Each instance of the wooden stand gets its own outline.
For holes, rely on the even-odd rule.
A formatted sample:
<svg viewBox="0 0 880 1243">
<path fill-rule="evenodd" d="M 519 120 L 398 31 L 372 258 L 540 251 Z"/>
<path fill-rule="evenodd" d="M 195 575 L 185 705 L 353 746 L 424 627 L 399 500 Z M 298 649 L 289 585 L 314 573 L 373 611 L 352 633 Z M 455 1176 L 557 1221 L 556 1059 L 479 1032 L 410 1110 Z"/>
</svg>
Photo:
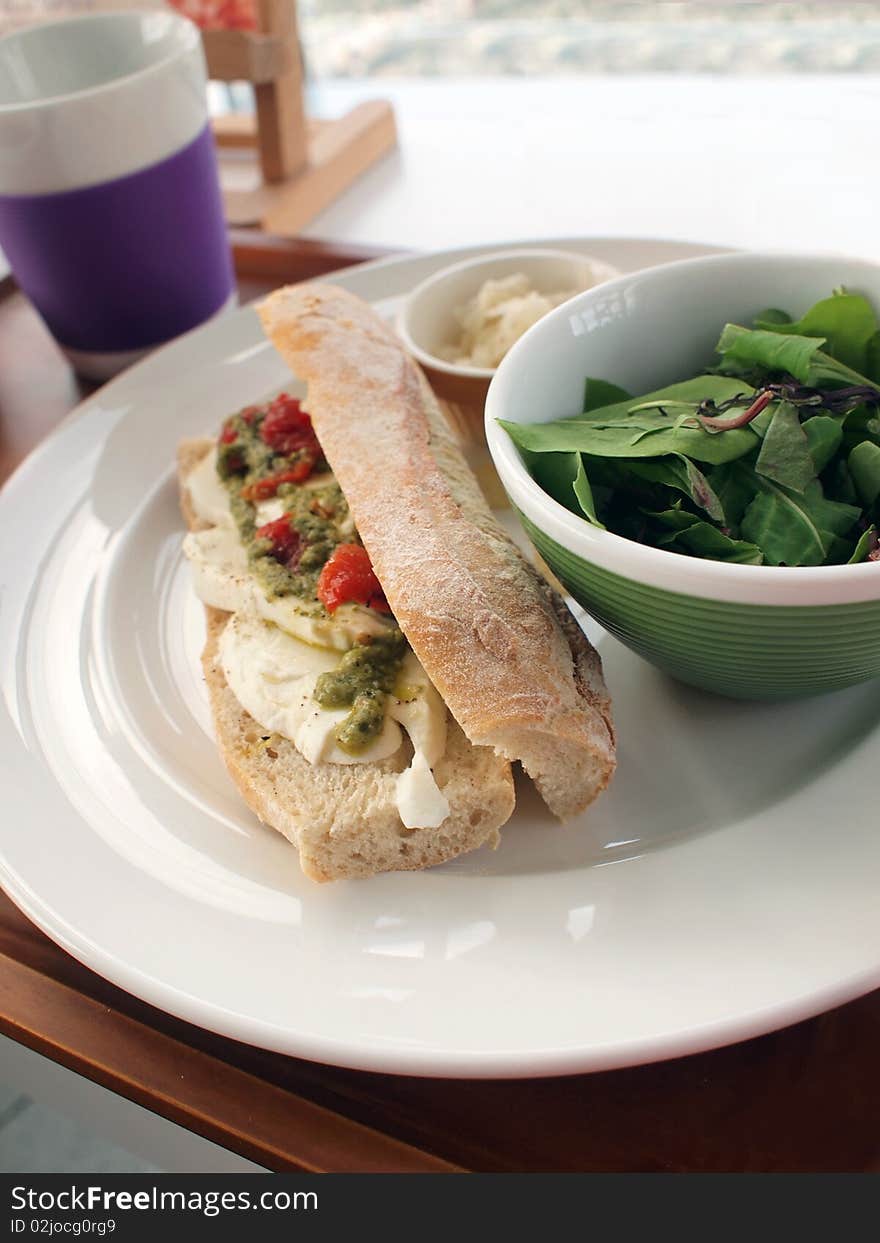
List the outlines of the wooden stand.
<svg viewBox="0 0 880 1243">
<path fill-rule="evenodd" d="M 390 103 L 379 100 L 363 103 L 336 121 L 311 120 L 305 117 L 295 0 L 258 0 L 259 32 L 205 31 L 203 37 L 210 78 L 223 81 L 248 81 L 254 85 L 256 115 L 224 117 L 214 123 L 227 219 L 231 225 L 256 225 L 276 235 L 293 236 L 396 143 L 396 127 Z"/>
</svg>

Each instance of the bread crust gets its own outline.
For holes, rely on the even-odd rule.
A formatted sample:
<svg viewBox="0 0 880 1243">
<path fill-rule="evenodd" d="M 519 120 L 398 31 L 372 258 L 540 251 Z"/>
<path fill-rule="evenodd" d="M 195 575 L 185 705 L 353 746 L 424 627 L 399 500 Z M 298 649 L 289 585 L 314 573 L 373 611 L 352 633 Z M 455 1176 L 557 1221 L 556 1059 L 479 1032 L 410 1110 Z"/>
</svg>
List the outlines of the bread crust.
<svg viewBox="0 0 880 1243">
<path fill-rule="evenodd" d="M 297 377 L 309 384 L 306 404 L 326 456 L 334 470 L 395 616 L 428 674 L 469 739 L 523 765 L 551 809 L 563 819 L 582 810 L 607 786 L 615 767 L 614 728 L 599 658 L 559 596 L 524 558 L 492 514 L 423 375 L 389 327 L 360 298 L 332 285 L 297 285 L 275 291 L 258 309 L 265 331 Z"/>
<path fill-rule="evenodd" d="M 409 743 L 387 760 L 359 765 L 310 765 L 289 741 L 276 734 L 268 735 L 241 706 L 227 684 L 218 656 L 218 641 L 231 614 L 206 606 L 207 634 L 202 660 L 219 748 L 228 770 L 246 803 L 264 823 L 280 832 L 297 847 L 303 872 L 316 881 L 366 877 L 380 872 L 420 869 L 440 864 L 482 845 L 498 846 L 500 826 L 510 818 L 515 801 L 510 765 L 488 748 L 472 747 L 454 721 L 449 721 L 446 753 L 434 769 L 435 779 L 450 803 L 450 814 L 438 829 L 405 829 L 394 802 L 396 778 L 412 757 Z M 210 525 L 197 519 L 184 480 L 214 444 L 207 439 L 183 441 L 177 450 L 181 508 L 189 530 L 201 530 Z"/>
</svg>

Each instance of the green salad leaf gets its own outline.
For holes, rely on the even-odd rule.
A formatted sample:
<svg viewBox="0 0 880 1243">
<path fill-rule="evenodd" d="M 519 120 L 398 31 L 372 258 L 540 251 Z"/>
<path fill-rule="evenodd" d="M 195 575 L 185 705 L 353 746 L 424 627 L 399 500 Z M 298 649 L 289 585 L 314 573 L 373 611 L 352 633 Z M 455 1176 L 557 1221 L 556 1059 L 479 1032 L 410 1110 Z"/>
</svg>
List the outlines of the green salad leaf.
<svg viewBox="0 0 880 1243">
<path fill-rule="evenodd" d="M 752 327 L 727 323 L 717 343 L 718 362 L 699 375 L 635 397 L 606 379 L 585 379 L 583 410 L 569 417 L 535 425 L 502 422 L 536 481 L 554 499 L 593 525 L 681 554 L 752 565 L 801 566 L 880 561 L 880 330 L 872 304 L 860 294 L 839 289 L 794 320 L 785 309 L 769 308 L 759 313 Z"/>
<path fill-rule="evenodd" d="M 722 365 L 729 360 L 734 362 L 792 375 L 804 384 L 812 384 L 816 373 L 816 358 L 825 342 L 823 337 L 805 337 L 768 329 L 750 330 L 735 324 L 726 324 L 716 348 L 722 359 Z"/>
<path fill-rule="evenodd" d="M 537 453 L 575 451 L 598 457 L 650 458 L 679 453 L 696 461 L 716 464 L 733 460 L 754 450 L 758 444 L 758 436 L 748 426 L 722 435 L 714 435 L 702 428 L 683 425 L 681 415 L 692 416 L 699 402 L 706 398 L 718 402 L 754 391 L 741 381 L 719 376 L 707 375 L 684 383 L 668 386 L 637 399 L 630 398 L 573 418 L 537 424 L 500 423 L 519 447 Z"/>
<path fill-rule="evenodd" d="M 746 368 L 786 374 L 806 385 L 817 387 L 826 384 L 856 384 L 868 382 L 868 377 L 845 364 L 823 349 L 827 339 L 820 337 L 800 336 L 790 331 L 796 325 L 784 325 L 776 329 L 747 329 L 737 324 L 727 324 L 723 330 L 716 349 L 722 358 L 721 371 L 729 361 L 736 375 L 741 375 Z"/>
<path fill-rule="evenodd" d="M 613 404 L 631 400 L 631 394 L 618 386 L 607 381 L 588 377 L 585 382 L 585 388 L 583 409 L 585 413 L 595 409 L 599 409 Z"/>
<path fill-rule="evenodd" d="M 843 436 L 843 426 L 839 420 L 827 415 L 815 415 L 805 420 L 801 426 L 806 439 L 815 474 L 820 474 L 832 461 L 840 447 Z"/>
<path fill-rule="evenodd" d="M 756 544 L 743 540 L 734 540 L 706 521 L 697 521 L 689 526 L 661 538 L 657 546 L 673 548 L 677 551 L 682 551 L 701 557 L 744 564 L 761 564 L 765 561 L 761 550 Z"/>
<path fill-rule="evenodd" d="M 587 476 L 582 457 L 578 456 L 578 469 L 572 486 L 576 498 L 583 512 L 592 524 L 604 529 L 604 524 L 598 519 L 591 487 Z"/>
<path fill-rule="evenodd" d="M 867 342 L 865 353 L 865 364 L 864 373 L 873 383 L 880 383 L 880 329 L 877 330 Z"/>
<path fill-rule="evenodd" d="M 813 338 L 823 338 L 829 354 L 836 360 L 857 372 L 867 376 L 868 347 L 878 330 L 878 322 L 870 303 L 862 296 L 841 291 L 815 304 L 797 322 L 764 320 L 759 316 L 755 321 L 756 328 Z"/>
<path fill-rule="evenodd" d="M 577 452 L 566 452 L 532 453 L 527 450 L 522 450 L 524 460 L 536 482 L 556 501 L 576 513 L 581 513 L 572 491 L 572 486 L 579 470 L 580 456 Z"/>
<path fill-rule="evenodd" d="M 777 325 L 787 325 L 792 323 L 792 319 L 788 312 L 775 308 L 767 308 L 756 315 L 753 322 L 756 328 L 772 328 Z"/>
<path fill-rule="evenodd" d="M 742 536 L 760 546 L 768 564 L 794 566 L 822 565 L 828 560 L 836 537 L 845 535 L 857 520 L 860 512 L 857 508 L 825 499 L 818 483 L 807 488 L 805 496 L 800 496 L 788 489 L 765 479 L 759 479 L 759 491 L 744 514 L 741 525 Z"/>
<path fill-rule="evenodd" d="M 872 559 L 877 560 L 880 555 L 880 540 L 877 527 L 873 525 L 865 530 L 858 541 L 852 554 L 849 559 L 848 564 L 857 564 Z"/>
<path fill-rule="evenodd" d="M 816 477 L 817 471 L 806 433 L 801 423 L 797 408 L 791 402 L 781 401 L 776 406 L 755 463 L 755 472 L 801 494 Z"/>
<path fill-rule="evenodd" d="M 880 446 L 866 439 L 855 446 L 849 454 L 848 465 L 855 489 L 857 495 L 865 506 L 869 507 L 874 505 L 880 495 Z"/>
</svg>

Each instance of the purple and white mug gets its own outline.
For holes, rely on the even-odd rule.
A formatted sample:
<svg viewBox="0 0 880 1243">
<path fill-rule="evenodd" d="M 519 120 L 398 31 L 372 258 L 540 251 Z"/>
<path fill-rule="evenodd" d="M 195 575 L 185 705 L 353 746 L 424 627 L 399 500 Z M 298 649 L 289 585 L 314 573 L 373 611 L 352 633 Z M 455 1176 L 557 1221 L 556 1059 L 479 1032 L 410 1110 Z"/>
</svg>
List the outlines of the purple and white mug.
<svg viewBox="0 0 880 1243">
<path fill-rule="evenodd" d="M 194 327 L 234 302 L 235 288 L 207 107 L 205 61 L 198 29 L 186 19 L 169 11 L 97 13 L 29 28 L 0 39 L 0 243 L 19 282 L 78 371 L 100 380 L 114 374 L 150 349 Z"/>
</svg>

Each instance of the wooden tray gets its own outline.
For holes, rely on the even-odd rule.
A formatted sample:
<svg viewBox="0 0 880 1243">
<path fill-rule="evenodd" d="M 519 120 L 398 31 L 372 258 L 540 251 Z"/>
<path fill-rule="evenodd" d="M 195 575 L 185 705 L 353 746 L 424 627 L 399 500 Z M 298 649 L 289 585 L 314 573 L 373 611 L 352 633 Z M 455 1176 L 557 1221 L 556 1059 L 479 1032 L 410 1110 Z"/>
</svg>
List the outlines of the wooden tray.
<svg viewBox="0 0 880 1243">
<path fill-rule="evenodd" d="M 33 927 L 6 898 L 0 897 L 0 1032 L 77 1072 L 273 1170 L 418 1172 L 491 1171 L 880 1171 L 876 1121 L 880 1111 L 880 1089 L 876 1053 L 880 1038 L 880 992 L 787 1030 L 718 1051 L 651 1066 L 555 1080 L 498 1082 L 421 1080 L 328 1068 L 244 1046 L 174 1019 L 128 995 L 78 964 Z M 26 300 L 9 280 L 0 283 L 0 479 L 67 413 L 88 389 L 75 379 Z M 254 298 L 280 282 L 311 278 L 382 253 L 318 242 L 283 241 L 256 234 L 234 233 L 233 240 L 242 299 Z"/>
</svg>

